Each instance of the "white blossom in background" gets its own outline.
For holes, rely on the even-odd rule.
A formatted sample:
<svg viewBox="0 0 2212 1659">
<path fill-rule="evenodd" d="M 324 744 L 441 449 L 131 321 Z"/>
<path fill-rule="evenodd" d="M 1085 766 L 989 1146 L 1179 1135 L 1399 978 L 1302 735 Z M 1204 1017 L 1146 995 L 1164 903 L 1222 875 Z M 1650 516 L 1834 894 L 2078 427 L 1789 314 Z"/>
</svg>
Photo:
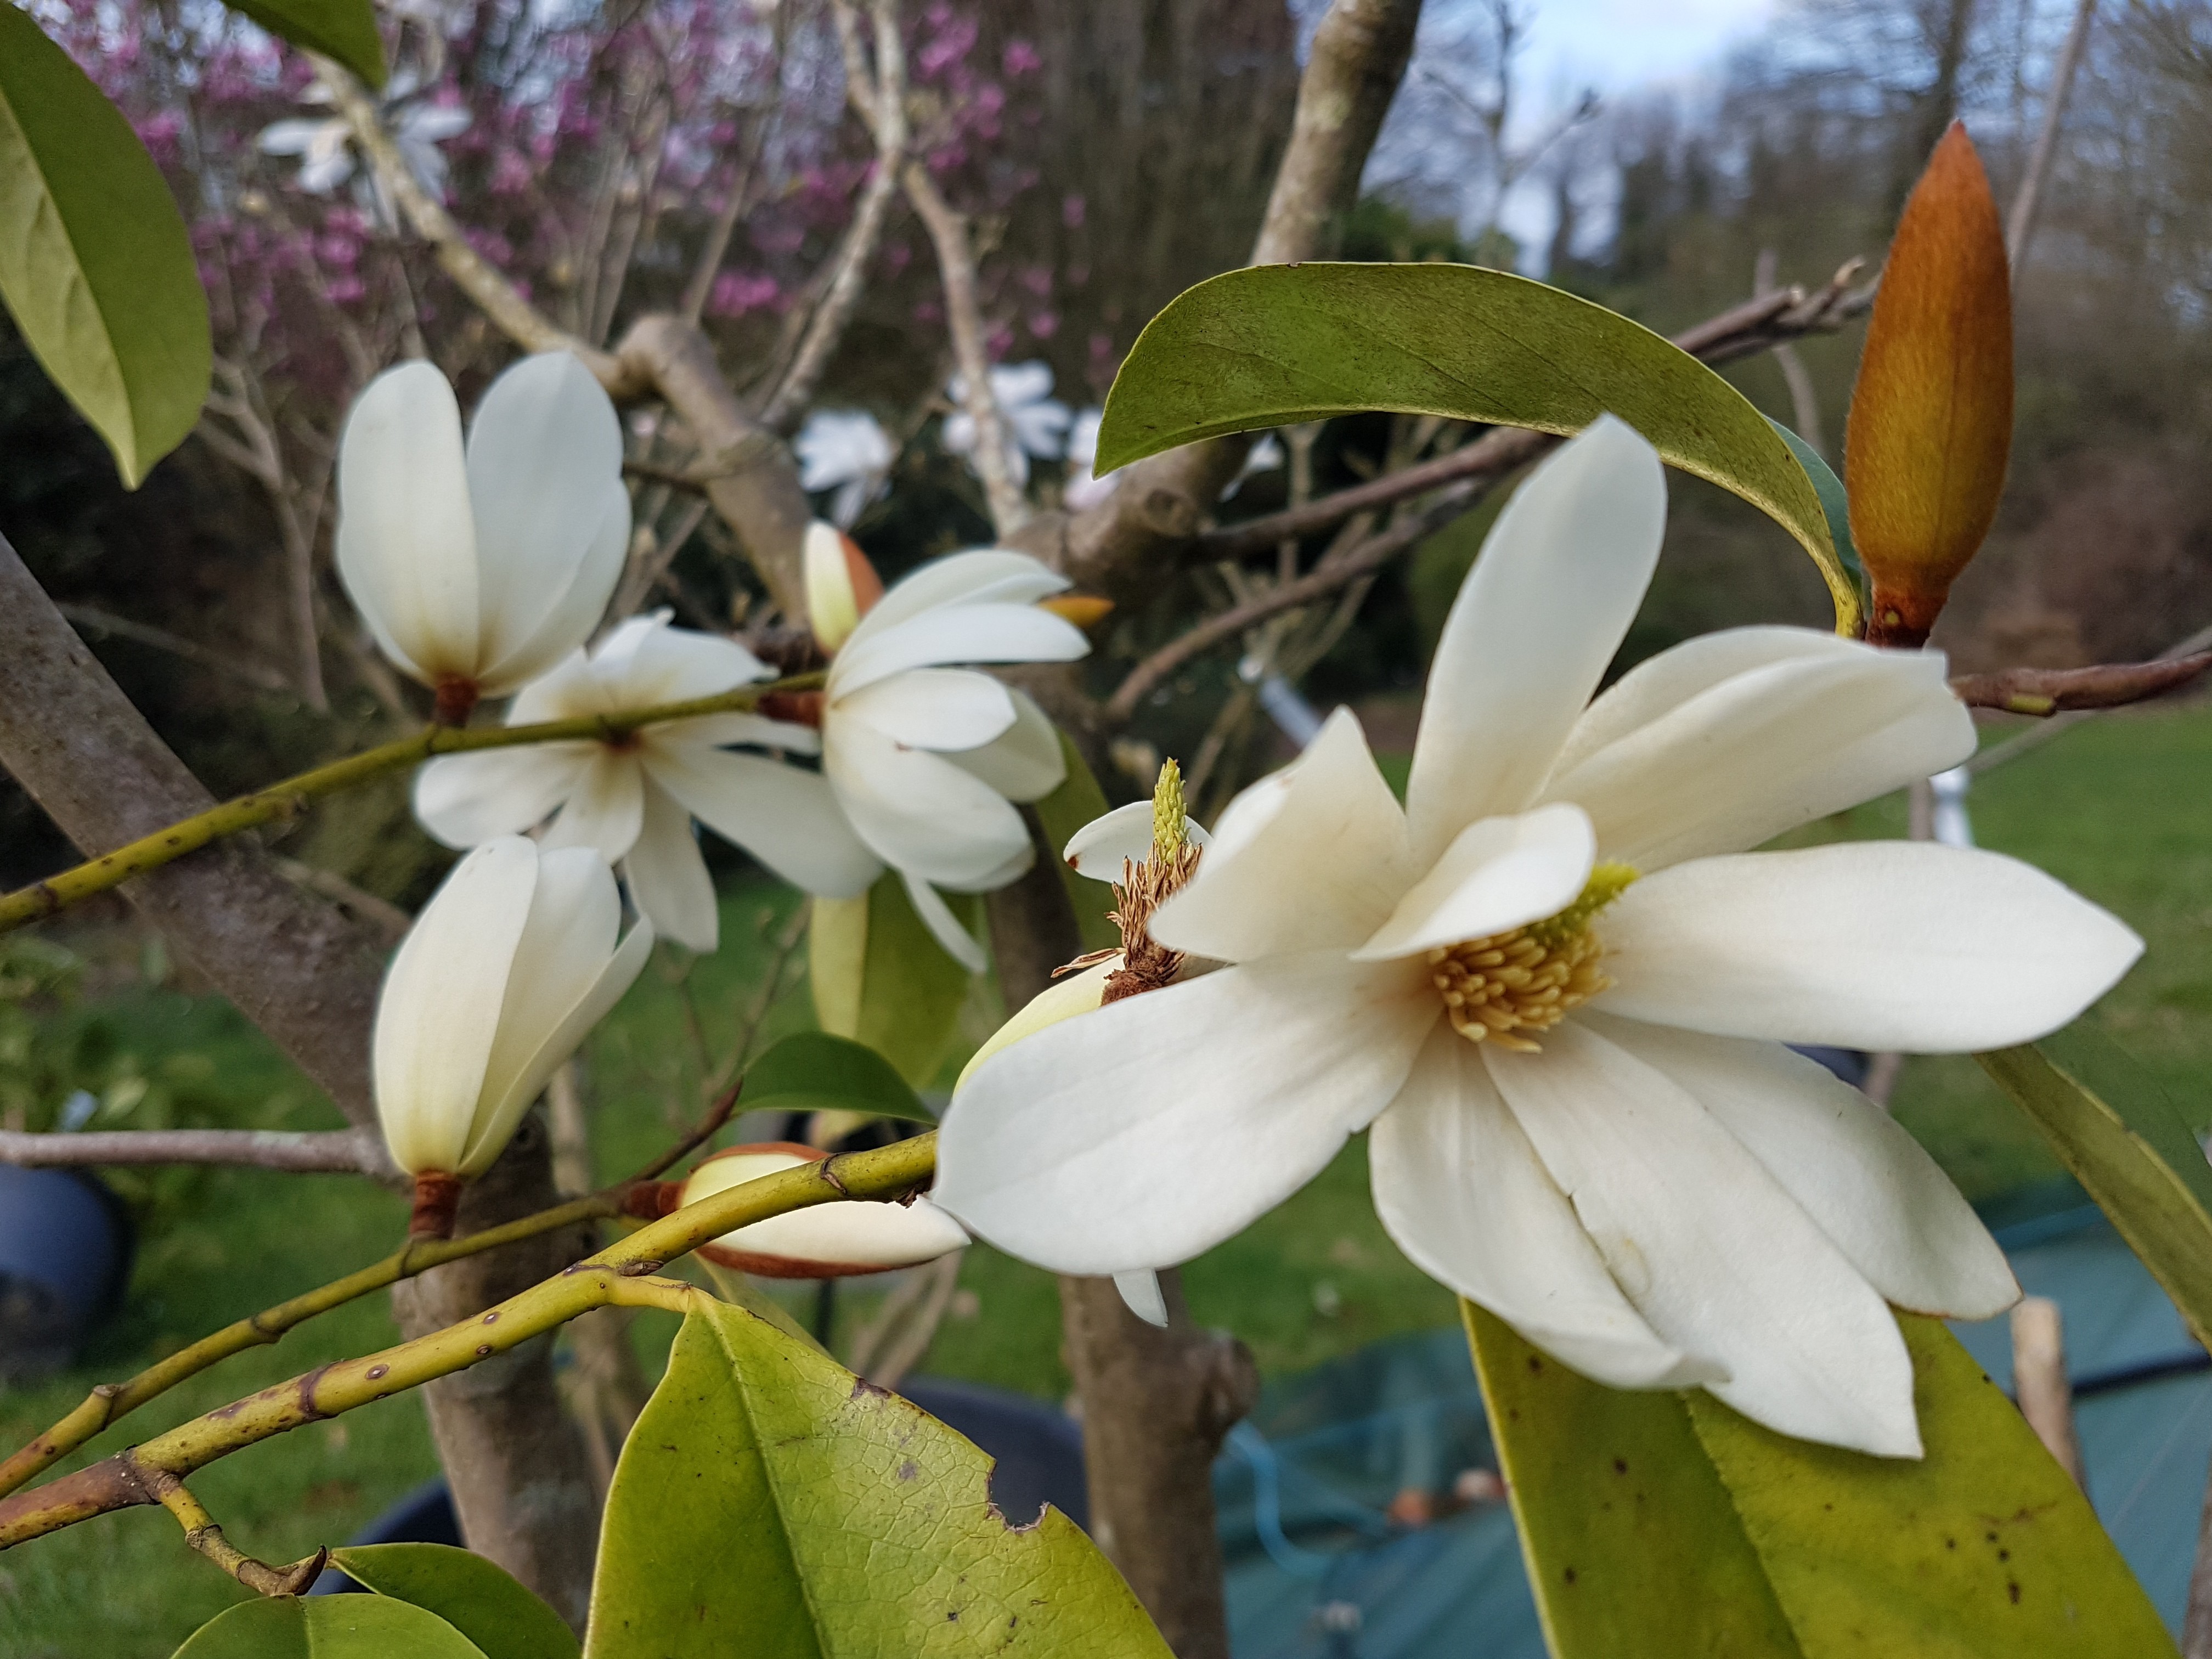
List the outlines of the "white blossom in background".
<svg viewBox="0 0 2212 1659">
<path fill-rule="evenodd" d="M 1102 408 L 1088 407 L 1077 413 L 1071 426 L 1066 452 L 1067 471 L 1063 490 L 1063 504 L 1071 511 L 1082 512 L 1110 496 L 1118 483 L 1118 471 L 1099 477 L 1093 475 L 1098 434 L 1103 415 Z"/>
<path fill-rule="evenodd" d="M 1278 435 L 1268 431 L 1250 447 L 1237 474 L 1222 490 L 1220 499 L 1225 501 L 1237 493 L 1250 478 L 1261 473 L 1281 469 L 1286 462 L 1286 453 Z"/>
<path fill-rule="evenodd" d="M 924 1195 L 903 1203 L 828 1203 L 793 1211 L 734 1229 L 701 1248 L 700 1254 L 722 1266 L 765 1277 L 819 1279 L 867 1274 L 919 1265 L 965 1247 L 969 1241 L 960 1224 Z M 729 1148 L 704 1160 L 683 1184 L 678 1202 L 686 1206 L 748 1182 L 825 1158 L 820 1150 L 781 1143 L 768 1143 Z"/>
<path fill-rule="evenodd" d="M 849 527 L 881 491 L 897 452 L 889 434 L 872 415 L 858 410 L 819 410 L 811 415 L 792 443 L 800 467 L 800 486 L 810 494 L 835 490 L 830 511 L 830 520 L 840 529 Z"/>
<path fill-rule="evenodd" d="M 395 1163 L 412 1176 L 479 1176 L 497 1158 L 550 1075 L 627 990 L 647 959 L 654 935 L 650 921 L 641 921 L 618 942 L 622 905 L 612 873 L 596 851 L 584 848 L 544 849 L 523 836 L 492 840 L 460 861 L 422 910 L 393 958 L 380 996 L 373 1040 L 373 1085 L 383 1131 Z"/>
<path fill-rule="evenodd" d="M 988 371 L 988 384 L 1006 428 L 1008 468 L 1017 484 L 1027 484 L 1030 459 L 1055 459 L 1063 455 L 1073 416 L 1066 405 L 1053 398 L 1054 374 L 1049 365 L 1041 360 L 994 367 Z M 977 440 L 975 423 L 963 405 L 966 382 L 956 375 L 948 385 L 947 395 L 956 408 L 944 421 L 942 440 L 947 452 L 972 456 Z"/>
<path fill-rule="evenodd" d="M 756 755 L 731 752 L 729 745 L 745 744 L 806 755 L 819 752 L 819 735 L 811 728 L 736 711 L 647 725 L 617 744 L 584 739 L 441 756 L 418 772 L 413 797 L 417 817 L 444 844 L 464 848 L 545 823 L 545 847 L 586 846 L 620 867 L 634 902 L 662 935 L 701 952 L 715 949 L 719 935 L 715 892 L 691 824 L 695 817 L 785 879 L 810 892 L 842 897 L 865 890 L 881 866 L 854 836 L 822 775 Z M 772 672 L 732 640 L 671 628 L 666 612 L 623 622 L 587 655 L 581 648 L 520 693 L 507 713 L 511 725 L 622 713 L 713 696 L 773 676 Z"/>
<path fill-rule="evenodd" d="M 1367 1127 L 1377 1212 L 1412 1260 L 1571 1366 L 1616 1388 L 1704 1388 L 1778 1431 L 1890 1456 L 1919 1454 L 1910 1359 L 1888 1307 L 1986 1318 L 2018 1296 L 2002 1254 L 1934 1162 L 1893 1119 L 1784 1042 L 1921 1052 L 1981 1051 L 2034 1039 L 2075 1018 L 2136 959 L 2141 942 L 2114 918 L 2014 860 L 1933 844 L 1866 842 L 1747 854 L 1779 833 L 1955 764 L 1976 741 L 1937 653 L 1890 653 L 1808 629 L 1756 627 L 1705 636 L 1659 655 L 1590 702 L 1649 585 L 1664 526 L 1664 477 L 1650 446 L 1609 417 L 1550 458 L 1508 504 L 1453 608 L 1433 663 L 1403 811 L 1382 779 L 1353 717 L 1340 710 L 1308 753 L 1231 804 L 1192 879 L 1154 914 L 1150 936 L 1166 947 L 1231 965 L 1038 1030 L 992 1054 L 957 1091 L 940 1136 L 936 1200 L 993 1243 L 1062 1273 L 1118 1273 L 1185 1261 L 1236 1232 L 1320 1172 L 1351 1133 Z"/>
<path fill-rule="evenodd" d="M 416 84 L 405 76 L 398 78 L 386 95 L 386 123 L 398 151 L 416 180 L 437 200 L 445 200 L 448 164 L 439 145 L 468 129 L 473 118 L 464 107 L 404 101 Z M 336 115 L 319 118 L 291 118 L 272 123 L 260 132 L 257 146 L 264 154 L 301 158 L 295 181 L 301 189 L 317 195 L 327 194 L 354 177 L 358 165 L 351 129 L 343 118 Z M 331 89 L 319 79 L 302 90 L 301 103 L 328 107 L 334 100 Z M 397 222 L 379 186 L 374 192 L 380 222 L 389 226 Z"/>
<path fill-rule="evenodd" d="M 472 687 L 471 696 L 504 696 L 547 670 L 581 644 L 599 621 L 623 567 L 630 527 L 630 501 L 621 476 L 623 442 L 613 406 L 594 378 L 573 355 L 556 351 L 525 358 L 496 378 L 479 404 L 465 443 L 458 405 L 444 375 L 428 362 L 406 362 L 380 375 L 356 398 L 342 433 L 337 471 L 337 565 L 344 586 L 386 656 L 424 685 Z"/>
<path fill-rule="evenodd" d="M 1017 804 L 1042 798 L 1066 776 L 1057 731 L 1032 700 L 988 675 L 952 665 L 1075 659 L 1089 650 L 1081 631 L 1035 603 L 1070 584 L 1028 556 L 989 549 L 952 555 L 913 571 L 866 609 L 854 599 L 828 605 L 821 597 L 851 581 L 858 550 L 810 535 L 807 550 L 809 598 L 817 614 L 860 615 L 848 634 L 824 641 L 834 652 L 823 690 L 821 731 L 823 774 L 857 836 L 884 863 L 898 872 L 917 913 L 950 955 L 980 973 L 985 957 L 938 890 L 971 893 L 996 890 L 1029 869 L 1034 852 Z"/>
</svg>

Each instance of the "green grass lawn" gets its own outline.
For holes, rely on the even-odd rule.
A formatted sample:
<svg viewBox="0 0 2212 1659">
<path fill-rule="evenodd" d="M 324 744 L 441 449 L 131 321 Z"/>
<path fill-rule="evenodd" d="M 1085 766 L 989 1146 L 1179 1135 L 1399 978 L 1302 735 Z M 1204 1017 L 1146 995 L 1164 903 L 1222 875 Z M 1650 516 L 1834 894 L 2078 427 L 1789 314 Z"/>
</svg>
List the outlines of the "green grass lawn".
<svg viewBox="0 0 2212 1659">
<path fill-rule="evenodd" d="M 2191 708 L 2109 718 L 2076 731 L 1977 785 L 1972 808 L 1981 843 L 2029 859 L 2124 916 L 2149 940 L 2149 957 L 2094 1017 L 2147 1065 L 2199 1127 L 2212 1120 L 2212 710 Z M 71 1374 L 0 1392 L 0 1437 L 17 1445 L 76 1402 L 92 1383 L 125 1375 L 200 1334 L 384 1254 L 404 1224 L 400 1200 L 350 1178 L 209 1172 L 142 1184 L 148 1231 L 125 1314 Z M 1243 1336 L 1269 1375 L 1298 1370 L 1391 1334 L 1449 1322 L 1452 1299 L 1407 1265 L 1377 1225 L 1366 1191 L 1364 1141 L 1354 1140 L 1316 1182 L 1243 1235 L 1188 1266 L 1185 1279 L 1195 1316 Z M 165 1514 L 143 1510 L 106 1517 L 0 1556 L 0 1654 L 9 1659 L 157 1659 L 236 1595 L 229 1579 L 185 1551 Z M 702 1054 L 723 1054 L 743 1028 L 769 953 L 766 938 L 789 901 L 746 888 L 725 902 L 725 950 L 696 966 L 683 986 L 656 965 L 594 1040 L 588 1059 L 603 1174 L 635 1167 L 697 1110 Z M 192 1484 L 239 1544 L 267 1559 L 288 1559 L 344 1537 L 436 1468 L 419 1405 L 403 1399 L 307 1429 L 213 1466 Z M 167 1065 L 239 1123 L 322 1128 L 336 1119 L 236 1016 L 216 1002 L 142 988 L 110 998 L 100 1011 L 132 1039 L 146 1067 Z M 926 1368 L 1057 1399 L 1067 1388 L 1053 1280 L 983 1246 L 964 1261 L 965 1313 L 943 1326 Z M 1969 1060 L 1910 1061 L 1895 1105 L 1970 1194 L 1982 1197 L 2057 1171 L 2035 1136 Z M 197 1378 L 94 1443 L 77 1463 L 327 1359 L 368 1352 L 396 1334 L 379 1295 Z M 1903 802 L 1892 798 L 1814 828 L 1810 839 L 1901 834 Z M 763 1037 L 808 1020 L 803 988 L 770 1008 Z M 641 1320 L 640 1342 L 665 1347 L 672 1322 Z M 994 1005 L 981 989 L 966 1024 L 987 1030 Z M 847 1297 L 848 1319 L 866 1313 L 866 1292 Z"/>
</svg>

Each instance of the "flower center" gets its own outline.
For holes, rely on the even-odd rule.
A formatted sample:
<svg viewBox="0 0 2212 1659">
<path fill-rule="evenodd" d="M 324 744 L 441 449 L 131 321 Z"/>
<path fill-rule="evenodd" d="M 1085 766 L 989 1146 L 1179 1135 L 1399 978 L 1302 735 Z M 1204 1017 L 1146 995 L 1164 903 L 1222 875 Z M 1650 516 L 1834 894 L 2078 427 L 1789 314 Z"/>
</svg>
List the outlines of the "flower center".
<svg viewBox="0 0 2212 1659">
<path fill-rule="evenodd" d="M 1580 896 L 1555 915 L 1506 932 L 1431 950 L 1428 954 L 1431 978 L 1455 1030 L 1473 1042 L 1492 1042 L 1516 1051 L 1537 1052 L 1541 1045 L 1525 1034 L 1547 1030 L 1575 1006 L 1589 1000 L 1613 982 L 1598 967 L 1603 947 L 1589 927 L 1593 918 L 1638 878 L 1630 866 L 1606 861 L 1596 866 Z"/>
</svg>

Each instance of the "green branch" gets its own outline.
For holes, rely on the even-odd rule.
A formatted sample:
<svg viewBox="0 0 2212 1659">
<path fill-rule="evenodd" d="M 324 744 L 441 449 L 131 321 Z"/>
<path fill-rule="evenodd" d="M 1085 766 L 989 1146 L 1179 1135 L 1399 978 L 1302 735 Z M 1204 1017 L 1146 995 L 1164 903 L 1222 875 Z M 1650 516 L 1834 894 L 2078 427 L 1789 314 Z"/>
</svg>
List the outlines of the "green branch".
<svg viewBox="0 0 2212 1659">
<path fill-rule="evenodd" d="M 9 931 L 110 889 L 225 836 L 298 817 L 314 799 L 436 756 L 558 741 L 617 742 L 647 725 L 722 713 L 750 711 L 768 695 L 817 688 L 823 677 L 813 672 L 718 695 L 630 712 L 514 726 L 455 729 L 440 726 L 302 773 L 264 789 L 222 803 L 53 877 L 0 896 L 0 933 Z"/>
<path fill-rule="evenodd" d="M 237 1322 L 170 1355 L 123 1382 L 99 1384 L 76 1408 L 0 1464 L 0 1498 L 14 1492 L 61 1458 L 74 1451 L 129 1413 L 206 1369 L 251 1347 L 272 1344 L 305 1321 L 440 1265 L 574 1224 L 616 1215 L 622 1210 L 620 1190 L 590 1196 L 455 1240 L 414 1240 L 379 1262 Z"/>
<path fill-rule="evenodd" d="M 545 1333 L 592 1309 L 606 1305 L 650 1305 L 681 1310 L 705 1292 L 678 1282 L 649 1278 L 664 1264 L 737 1227 L 813 1205 L 845 1200 L 898 1200 L 921 1188 L 934 1172 L 934 1132 L 884 1147 L 808 1164 L 731 1188 L 643 1227 L 612 1246 L 471 1320 L 359 1359 L 329 1364 L 202 1416 L 134 1448 L 33 1490 L 0 1499 L 0 1550 L 100 1514 L 160 1500 L 155 1490 L 236 1450 L 308 1423 L 325 1419 L 471 1367 Z"/>
</svg>

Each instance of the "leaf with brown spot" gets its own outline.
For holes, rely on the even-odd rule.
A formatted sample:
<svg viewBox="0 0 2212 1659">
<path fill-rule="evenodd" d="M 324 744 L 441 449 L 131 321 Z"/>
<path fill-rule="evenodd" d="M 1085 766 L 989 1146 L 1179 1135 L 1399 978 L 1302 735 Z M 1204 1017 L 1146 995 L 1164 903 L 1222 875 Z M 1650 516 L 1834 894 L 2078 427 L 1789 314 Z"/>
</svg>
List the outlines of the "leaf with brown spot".
<svg viewBox="0 0 2212 1659">
<path fill-rule="evenodd" d="M 2142 1659 L 2174 1653 L 2171 1638 L 2084 1498 L 2013 1407 L 1938 1320 L 1900 1313 L 1926 1452 L 1921 1460 L 1886 1459 L 1791 1438 L 1753 1423 L 1705 1393 L 1625 1392 L 1605 1389 L 1556 1364 L 1530 1366 L 1535 1351 L 1499 1320 L 1462 1304 L 1540 1614 L 1555 1659 Z"/>
<path fill-rule="evenodd" d="M 1851 536 L 1873 588 L 1868 637 L 1879 644 L 1917 645 L 1926 639 L 1954 580 L 1981 545 L 1993 520 L 2003 486 L 2012 431 L 2014 370 L 2009 276 L 2002 228 L 1979 157 L 1962 124 L 1955 122 L 1939 143 L 1903 211 L 1885 266 L 1865 341 L 1848 419 L 1844 465 Z"/>
</svg>

